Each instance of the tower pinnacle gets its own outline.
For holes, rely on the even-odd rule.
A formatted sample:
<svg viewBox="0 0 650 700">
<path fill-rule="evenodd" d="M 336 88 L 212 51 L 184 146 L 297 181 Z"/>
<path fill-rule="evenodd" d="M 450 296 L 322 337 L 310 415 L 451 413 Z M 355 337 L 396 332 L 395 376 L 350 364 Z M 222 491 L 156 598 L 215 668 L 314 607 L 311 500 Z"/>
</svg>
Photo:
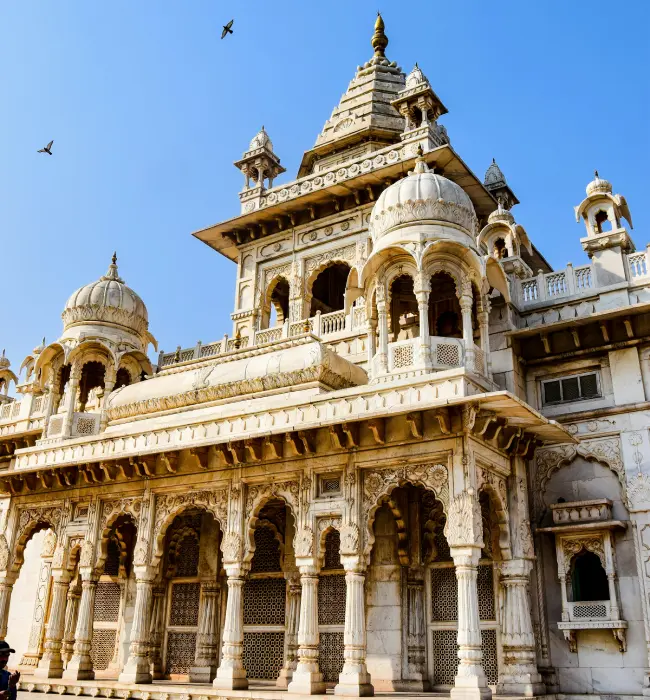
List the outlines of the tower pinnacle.
<svg viewBox="0 0 650 700">
<path fill-rule="evenodd" d="M 375 52 L 375 56 L 380 57 L 384 57 L 385 55 L 384 51 L 388 43 L 388 39 L 384 32 L 385 26 L 380 13 L 378 11 L 374 29 L 375 30 L 371 40 L 371 44 Z"/>
</svg>

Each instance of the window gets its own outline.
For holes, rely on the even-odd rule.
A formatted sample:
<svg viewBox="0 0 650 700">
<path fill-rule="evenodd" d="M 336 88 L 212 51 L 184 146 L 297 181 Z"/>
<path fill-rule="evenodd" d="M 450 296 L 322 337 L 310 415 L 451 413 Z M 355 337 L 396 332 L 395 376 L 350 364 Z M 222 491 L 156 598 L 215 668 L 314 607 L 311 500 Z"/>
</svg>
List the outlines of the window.
<svg viewBox="0 0 650 700">
<path fill-rule="evenodd" d="M 598 373 L 592 372 L 555 380 L 550 380 L 542 382 L 543 395 L 543 401 L 544 405 L 559 403 L 563 403 L 599 397 L 601 396 L 600 390 Z"/>
<path fill-rule="evenodd" d="M 341 486 L 341 474 L 328 474 L 320 477 L 319 482 L 319 496 L 322 497 L 333 496 L 337 497 L 341 495 L 342 491 Z"/>
<path fill-rule="evenodd" d="M 584 550 L 574 557 L 571 575 L 572 593 L 573 601 L 601 601 L 610 599 L 609 589 L 607 576 L 599 558 L 596 554 Z"/>
</svg>

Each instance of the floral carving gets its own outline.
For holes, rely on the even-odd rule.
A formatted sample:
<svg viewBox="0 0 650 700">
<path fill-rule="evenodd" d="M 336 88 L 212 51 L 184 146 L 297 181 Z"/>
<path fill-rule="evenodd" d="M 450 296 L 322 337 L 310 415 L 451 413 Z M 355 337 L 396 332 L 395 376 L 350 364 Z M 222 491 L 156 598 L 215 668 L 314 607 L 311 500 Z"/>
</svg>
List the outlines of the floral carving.
<svg viewBox="0 0 650 700">
<path fill-rule="evenodd" d="M 103 503 L 100 525 L 100 533 L 104 532 L 108 524 L 109 520 L 113 520 L 120 514 L 128 514 L 132 516 L 137 526 L 142 508 L 142 498 L 126 498 L 112 501 L 107 501 Z"/>
<path fill-rule="evenodd" d="M 287 480 L 289 481 L 251 485 L 247 490 L 245 508 L 245 517 L 247 522 L 256 508 L 265 500 L 278 497 L 283 498 L 290 506 L 295 517 L 299 511 L 299 501 L 300 485 L 297 480 Z"/>
<path fill-rule="evenodd" d="M 441 464 L 424 463 L 377 470 L 365 470 L 363 483 L 364 489 L 363 510 L 367 514 L 372 507 L 378 503 L 379 499 L 401 483 L 409 482 L 422 484 L 426 488 L 431 489 L 444 504 L 448 504 L 448 476 L 446 467 Z"/>
<path fill-rule="evenodd" d="M 607 569 L 606 561 L 603 543 L 602 539 L 598 538 L 581 538 L 579 539 L 565 539 L 562 543 L 564 559 L 564 571 L 568 572 L 572 558 L 584 549 L 598 556 L 604 569 Z"/>
<path fill-rule="evenodd" d="M 57 542 L 57 538 L 55 532 L 51 529 L 46 532 L 43 542 L 41 552 L 41 557 L 52 557 L 54 553 L 56 546 Z"/>
<path fill-rule="evenodd" d="M 313 555 L 314 534 L 310 527 L 305 526 L 298 531 L 294 539 L 294 551 L 296 557 L 308 557 Z"/>
<path fill-rule="evenodd" d="M 79 567 L 91 567 L 93 563 L 94 555 L 94 545 L 90 540 L 85 540 L 82 545 L 81 550 L 79 562 Z"/>
<path fill-rule="evenodd" d="M 639 473 L 628 481 L 628 499 L 630 509 L 635 511 L 650 510 L 650 477 L 646 474 Z"/>
<path fill-rule="evenodd" d="M 202 508 L 211 513 L 219 523 L 220 527 L 225 530 L 227 523 L 227 514 L 228 494 L 225 489 L 215 491 L 205 490 L 180 494 L 156 495 L 154 527 L 154 539 L 162 534 L 164 524 L 173 514 L 191 506 Z"/>
<path fill-rule="evenodd" d="M 358 526 L 353 523 L 347 523 L 341 528 L 340 547 L 340 553 L 344 555 L 354 555 L 358 553 L 360 541 L 360 535 Z"/>
<path fill-rule="evenodd" d="M 463 492 L 454 498 L 449 505 L 447 520 L 445 526 L 444 533 L 450 547 L 468 545 L 483 546 L 482 535 L 482 518 L 478 500 L 474 491 L 470 489 Z"/>
<path fill-rule="evenodd" d="M 0 571 L 6 571 L 8 567 L 10 555 L 9 550 L 8 544 L 6 538 L 4 534 L 0 534 Z"/>
<path fill-rule="evenodd" d="M 226 563 L 234 563 L 240 561 L 241 557 L 242 540 L 238 533 L 234 532 L 228 532 L 224 535 L 221 547 L 225 564 Z"/>
</svg>

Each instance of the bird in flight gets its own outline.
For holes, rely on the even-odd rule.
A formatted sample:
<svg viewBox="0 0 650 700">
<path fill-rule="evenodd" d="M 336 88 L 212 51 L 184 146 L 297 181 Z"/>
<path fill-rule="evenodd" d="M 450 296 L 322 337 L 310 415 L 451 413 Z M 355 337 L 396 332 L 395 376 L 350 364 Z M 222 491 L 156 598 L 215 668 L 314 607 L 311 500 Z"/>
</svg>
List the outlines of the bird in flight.
<svg viewBox="0 0 650 700">
<path fill-rule="evenodd" d="M 223 26 L 221 37 L 221 39 L 225 38 L 228 34 L 233 34 L 232 26 L 234 22 L 233 18 L 230 22 Z"/>
<path fill-rule="evenodd" d="M 37 152 L 40 153 L 46 153 L 50 155 L 52 155 L 51 148 L 53 144 L 53 140 L 52 140 L 43 148 L 38 150 Z"/>
</svg>

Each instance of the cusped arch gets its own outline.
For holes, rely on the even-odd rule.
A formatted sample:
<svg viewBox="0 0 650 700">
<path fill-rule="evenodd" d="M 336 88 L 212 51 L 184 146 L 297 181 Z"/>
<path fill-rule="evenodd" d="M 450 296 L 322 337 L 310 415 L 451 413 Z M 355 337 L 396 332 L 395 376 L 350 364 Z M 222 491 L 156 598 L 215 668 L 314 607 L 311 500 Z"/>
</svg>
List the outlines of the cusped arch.
<svg viewBox="0 0 650 700">
<path fill-rule="evenodd" d="M 24 561 L 24 552 L 27 545 L 34 535 L 41 531 L 50 529 L 56 532 L 56 524 L 50 520 L 42 517 L 32 518 L 20 528 L 16 535 L 13 551 L 13 555 L 9 569 L 16 574 L 19 573 Z"/>
<path fill-rule="evenodd" d="M 73 363 L 77 362 L 81 366 L 94 361 L 103 364 L 107 369 L 110 367 L 116 367 L 118 363 L 118 359 L 115 353 L 111 347 L 100 339 L 93 338 L 82 341 L 68 353 L 68 362 Z"/>
<path fill-rule="evenodd" d="M 509 521 L 507 506 L 497 488 L 492 483 L 485 483 L 479 488 L 478 495 L 485 493 L 489 500 L 490 508 L 491 512 L 494 516 L 494 523 L 498 529 L 498 543 L 500 555 L 502 560 L 506 561 L 512 558 L 511 542 L 510 538 Z"/>
<path fill-rule="evenodd" d="M 305 283 L 304 287 L 305 291 L 305 297 L 308 302 L 311 298 L 313 285 L 318 276 L 325 270 L 328 268 L 338 264 L 345 265 L 348 269 L 348 277 L 352 268 L 352 262 L 341 256 L 336 256 L 323 261 L 310 271 L 309 276 L 305 279 Z"/>
<path fill-rule="evenodd" d="M 263 508 L 270 502 L 276 500 L 282 501 L 288 509 L 296 525 L 299 521 L 298 517 L 297 496 L 297 491 L 298 485 L 296 481 L 294 494 L 292 482 L 288 485 L 279 484 L 275 486 L 274 490 L 270 492 L 264 490 L 259 493 L 254 493 L 250 503 L 247 508 L 248 517 L 245 530 L 245 561 L 251 561 L 255 550 L 254 531 L 260 521 L 260 514 Z"/>
<path fill-rule="evenodd" d="M 360 271 L 359 284 L 364 290 L 376 279 L 382 276 L 385 270 L 394 264 L 411 264 L 418 270 L 418 262 L 414 250 L 397 245 L 392 245 L 375 252 L 365 262 Z"/>
<path fill-rule="evenodd" d="M 120 508 L 111 514 L 104 526 L 99 539 L 99 549 L 97 556 L 95 567 L 98 571 L 102 571 L 108 555 L 108 546 L 110 538 L 114 531 L 114 527 L 118 519 L 122 518 L 125 524 L 130 521 L 137 533 L 138 523 L 136 518 L 130 511 L 125 508 Z"/>
</svg>

